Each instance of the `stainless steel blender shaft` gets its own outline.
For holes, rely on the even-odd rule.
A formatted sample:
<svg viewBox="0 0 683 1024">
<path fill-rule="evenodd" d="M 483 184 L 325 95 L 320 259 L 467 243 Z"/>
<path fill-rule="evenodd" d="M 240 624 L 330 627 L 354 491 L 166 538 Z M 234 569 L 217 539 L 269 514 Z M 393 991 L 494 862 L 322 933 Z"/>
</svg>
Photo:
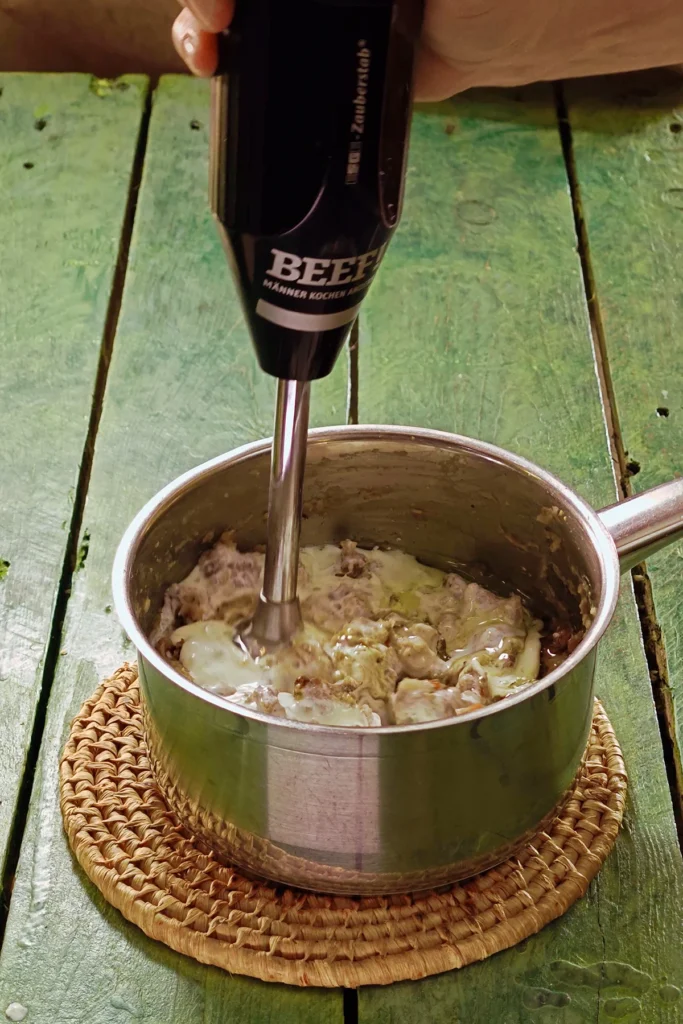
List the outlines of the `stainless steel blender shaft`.
<svg viewBox="0 0 683 1024">
<path fill-rule="evenodd" d="M 301 615 L 297 592 L 302 496 L 309 417 L 310 383 L 292 380 L 279 380 L 278 384 L 272 454 L 268 510 L 267 541 L 263 587 L 255 614 L 250 627 L 242 636 L 251 648 L 268 649 L 288 642 L 301 624 Z"/>
</svg>

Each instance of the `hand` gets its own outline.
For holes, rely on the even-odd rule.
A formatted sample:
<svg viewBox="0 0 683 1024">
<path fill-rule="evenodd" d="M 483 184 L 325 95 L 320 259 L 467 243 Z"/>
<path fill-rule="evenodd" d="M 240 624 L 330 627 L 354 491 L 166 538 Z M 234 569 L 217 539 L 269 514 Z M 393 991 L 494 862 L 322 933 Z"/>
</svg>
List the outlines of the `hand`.
<svg viewBox="0 0 683 1024">
<path fill-rule="evenodd" d="M 683 4 L 678 0 L 650 0 L 647 5 L 641 0 L 543 0 L 426 0 L 424 26 L 416 68 L 415 93 L 417 101 L 440 100 L 473 86 L 517 86 L 536 81 L 620 72 L 683 62 Z M 172 27 L 175 47 L 193 73 L 209 77 L 215 69 L 217 56 L 215 33 L 227 27 L 232 18 L 235 0 L 191 0 L 191 6 L 183 10 Z"/>
<path fill-rule="evenodd" d="M 209 77 L 214 73 L 217 63 L 217 49 L 216 34 L 229 26 L 234 13 L 234 0 L 192 0 L 191 6 L 184 7 L 173 24 L 172 33 L 173 42 L 178 53 L 195 75 L 202 77 Z"/>
<path fill-rule="evenodd" d="M 463 31 L 458 23 L 463 16 L 457 3 L 454 18 L 452 0 L 433 0 L 427 8 L 423 43 L 418 54 L 416 72 L 416 96 L 417 100 L 442 99 L 474 83 L 472 76 L 459 71 L 457 65 L 450 62 L 447 46 L 441 57 L 431 48 L 430 40 L 439 40 L 440 32 L 455 33 L 456 39 Z M 201 77 L 210 77 L 215 70 L 217 62 L 217 48 L 215 34 L 227 28 L 233 17 L 235 0 L 191 0 L 175 20 L 172 31 L 173 41 L 177 51 L 192 72 Z M 488 15 L 489 19 L 499 13 L 496 6 Z M 503 5 L 510 0 L 498 0 Z"/>
<path fill-rule="evenodd" d="M 234 0 L 186 0 L 187 4 L 174 22 L 172 33 L 175 48 L 190 70 L 197 76 L 210 77 L 215 70 L 217 62 L 217 50 L 215 34 L 227 28 L 234 14 Z M 451 0 L 432 0 L 431 10 L 428 6 L 425 27 L 427 42 L 419 49 L 416 72 L 416 96 L 417 100 L 442 99 L 473 83 L 448 62 L 448 56 L 440 57 L 430 48 L 429 41 L 434 35 L 437 39 L 442 25 L 447 31 L 462 32 L 458 22 L 461 15 L 449 19 Z M 433 25 L 432 33 L 428 34 L 430 21 Z M 508 0 L 498 0 L 505 5 Z"/>
</svg>

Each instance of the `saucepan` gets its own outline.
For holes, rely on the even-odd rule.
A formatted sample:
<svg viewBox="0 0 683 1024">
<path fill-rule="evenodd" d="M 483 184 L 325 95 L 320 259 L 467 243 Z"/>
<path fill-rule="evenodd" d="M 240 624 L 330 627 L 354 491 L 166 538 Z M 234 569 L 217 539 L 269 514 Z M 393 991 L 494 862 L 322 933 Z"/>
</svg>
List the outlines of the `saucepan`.
<svg viewBox="0 0 683 1024">
<path fill-rule="evenodd" d="M 154 769 L 172 809 L 201 842 L 248 874 L 315 891 L 364 894 L 422 890 L 461 879 L 501 862 L 558 809 L 581 766 L 592 720 L 596 651 L 616 607 L 620 572 L 683 534 L 683 480 L 676 480 L 596 513 L 573 491 L 539 467 L 494 446 L 446 433 L 389 426 L 348 426 L 310 431 L 301 543 L 317 545 L 352 538 L 365 547 L 391 544 L 440 569 L 462 571 L 482 584 L 523 593 L 539 615 L 565 617 L 586 634 L 564 663 L 534 684 L 497 703 L 457 718 L 399 727 L 347 729 L 289 722 L 228 704 L 176 672 L 148 642 L 167 585 L 184 578 L 205 548 L 226 528 L 235 528 L 240 547 L 264 543 L 270 448 L 268 439 L 247 445 L 189 471 L 161 491 L 133 520 L 118 549 L 113 574 L 116 608 L 123 627 L 137 648 L 146 737 Z"/>
</svg>

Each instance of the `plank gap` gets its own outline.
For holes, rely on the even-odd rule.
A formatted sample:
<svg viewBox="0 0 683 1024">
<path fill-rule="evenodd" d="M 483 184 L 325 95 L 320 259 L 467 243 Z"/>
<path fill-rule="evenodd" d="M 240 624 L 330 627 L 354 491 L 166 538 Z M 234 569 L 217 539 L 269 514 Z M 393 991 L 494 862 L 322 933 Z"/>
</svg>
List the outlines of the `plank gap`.
<svg viewBox="0 0 683 1024">
<path fill-rule="evenodd" d="M 584 288 L 589 314 L 593 349 L 602 403 L 607 427 L 609 447 L 621 500 L 633 495 L 630 479 L 635 470 L 624 445 L 618 415 L 616 398 L 611 374 L 605 333 L 596 287 L 573 147 L 571 125 L 562 83 L 555 83 L 554 87 L 559 130 L 569 186 Z M 669 683 L 667 661 L 660 627 L 656 617 L 651 584 L 645 563 L 641 563 L 632 570 L 631 575 L 656 711 L 679 845 L 683 853 L 683 764 L 676 736 L 672 693 Z"/>
<path fill-rule="evenodd" d="M 651 582 L 645 562 L 632 569 L 633 583 L 656 710 L 661 733 L 668 779 L 672 794 L 674 815 L 680 847 L 683 853 L 683 763 L 676 733 L 674 704 L 661 628 L 656 615 Z"/>
<path fill-rule="evenodd" d="M 587 231 L 584 219 L 567 107 L 561 82 L 555 83 L 554 88 L 559 131 L 569 187 L 582 276 L 589 317 L 594 358 L 599 382 L 600 395 L 607 427 L 609 448 L 620 498 L 628 497 L 631 493 L 628 481 L 629 476 L 626 467 L 627 458 L 624 449 L 606 348 L 605 336 L 590 255 Z"/>
<path fill-rule="evenodd" d="M 101 415 L 107 379 L 119 317 L 128 263 L 132 235 L 148 138 L 153 89 L 148 85 L 135 154 L 131 171 L 130 186 L 121 235 L 111 293 L 106 316 L 100 357 L 93 396 L 91 414 L 84 452 L 84 461 L 81 472 L 87 463 L 87 476 L 84 480 L 83 504 L 87 493 L 95 441 Z"/>
<path fill-rule="evenodd" d="M 91 472 L 95 445 L 118 320 L 146 148 L 151 109 L 151 91 L 148 84 L 131 173 L 128 196 L 122 226 L 117 257 L 104 327 L 87 431 L 81 458 L 72 514 L 52 617 L 52 622 L 42 670 L 40 687 L 24 770 L 10 829 L 7 852 L 0 883 L 0 951 L 3 945 L 15 877 L 23 838 L 26 827 L 33 784 L 46 718 L 50 694 L 59 656 L 65 618 L 74 573 L 87 548 L 79 543 L 84 510 Z"/>
<path fill-rule="evenodd" d="M 343 1014 L 344 1024 L 359 1024 L 359 1008 L 358 991 L 355 989 L 346 988 L 342 990 L 343 992 Z"/>
</svg>

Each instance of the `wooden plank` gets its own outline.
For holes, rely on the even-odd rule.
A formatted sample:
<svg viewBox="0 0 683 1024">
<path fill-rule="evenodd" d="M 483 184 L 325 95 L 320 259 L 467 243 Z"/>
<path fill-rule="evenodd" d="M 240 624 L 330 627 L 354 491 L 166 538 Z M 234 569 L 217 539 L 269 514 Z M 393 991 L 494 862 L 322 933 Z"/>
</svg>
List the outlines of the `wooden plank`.
<svg viewBox="0 0 683 1024">
<path fill-rule="evenodd" d="M 683 232 L 683 77 L 662 71 L 574 86 L 568 92 L 577 177 L 590 238 L 590 256 L 600 302 L 604 337 L 632 490 L 640 491 L 683 472 Z M 662 693 L 675 743 L 679 786 L 682 780 L 680 754 L 683 737 L 683 544 L 647 561 L 656 613 L 666 649 L 657 651 L 665 681 Z M 593 98 L 598 88 L 602 98 L 598 105 Z"/>
<path fill-rule="evenodd" d="M 31 1024 L 58 1024 L 74 1020 L 102 1024 L 140 1018 L 154 1024 L 221 1024 L 225 1021 L 336 1021 L 342 1016 L 342 995 L 267 986 L 198 965 L 149 940 L 108 905 L 75 867 L 62 832 L 57 797 L 58 760 L 72 716 L 102 678 L 133 653 L 111 611 L 110 576 L 113 554 L 124 529 L 136 510 L 161 486 L 182 471 L 243 442 L 270 433 L 275 386 L 258 370 L 207 202 L 208 84 L 182 77 L 164 78 L 155 96 L 149 140 L 121 312 L 83 523 L 89 537 L 87 560 L 74 579 L 58 670 L 52 694 L 27 832 L 21 856 L 0 969 L 0 1009 L 14 1000 L 29 1008 Z M 312 418 L 319 423 L 344 419 L 346 380 L 343 358 L 332 378 L 316 389 Z"/>
<path fill-rule="evenodd" d="M 0 506 L 0 859 L 3 863 L 40 692 L 51 621 L 67 547 L 76 485 L 87 433 L 93 393 L 147 85 L 143 76 L 128 77 L 111 86 L 84 75 L 0 75 L 0 308 Z"/>
<path fill-rule="evenodd" d="M 550 89 L 541 88 L 516 94 L 478 94 L 422 110 L 415 125 L 404 221 L 362 318 L 360 348 L 359 412 L 361 421 L 405 423 L 456 430 L 496 442 L 532 458 L 561 476 L 597 505 L 612 501 L 615 491 L 594 365 L 566 178 Z M 681 1002 L 670 1002 L 682 987 L 680 909 L 683 875 L 656 721 L 632 593 L 627 581 L 617 617 L 600 655 L 597 685 L 623 746 L 632 785 L 627 820 L 615 851 L 585 898 L 560 920 L 523 945 L 463 971 L 413 984 L 359 992 L 359 1021 L 495 1021 L 504 1024 L 584 1024 L 638 1011 L 640 1024 L 680 1021 Z M 601 964 L 599 984 L 583 967 Z"/>
</svg>

